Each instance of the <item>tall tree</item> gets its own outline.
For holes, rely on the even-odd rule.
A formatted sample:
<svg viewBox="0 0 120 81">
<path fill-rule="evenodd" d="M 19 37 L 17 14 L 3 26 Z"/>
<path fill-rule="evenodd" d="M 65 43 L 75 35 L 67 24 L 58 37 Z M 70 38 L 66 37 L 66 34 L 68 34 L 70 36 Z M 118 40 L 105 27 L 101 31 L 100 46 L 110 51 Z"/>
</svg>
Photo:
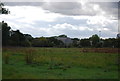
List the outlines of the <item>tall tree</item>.
<svg viewBox="0 0 120 81">
<path fill-rule="evenodd" d="M 11 45 L 16 46 L 30 46 L 30 42 L 25 36 L 25 35 L 18 30 L 14 31 L 12 31 L 11 34 L 11 40 L 10 38 L 11 42 Z"/>
<path fill-rule="evenodd" d="M 2 22 L 2 44 L 3 46 L 7 46 L 8 45 L 8 41 L 10 37 L 10 30 L 11 28 L 12 27 L 8 26 L 8 24 L 3 21 Z"/>
<path fill-rule="evenodd" d="M 96 33 L 95 35 L 91 35 L 93 36 L 89 38 L 92 42 L 92 44 L 95 48 L 97 45 L 100 41 L 100 39 L 98 35 Z"/>
<path fill-rule="evenodd" d="M 60 47 L 64 46 L 64 43 L 60 40 L 59 40 L 54 37 L 49 37 L 48 40 L 50 46 L 55 47 Z"/>
<path fill-rule="evenodd" d="M 73 38 L 72 41 L 73 39 L 73 44 L 72 42 L 73 47 L 79 47 L 80 46 L 79 43 L 80 45 L 80 40 L 77 38 Z"/>
</svg>

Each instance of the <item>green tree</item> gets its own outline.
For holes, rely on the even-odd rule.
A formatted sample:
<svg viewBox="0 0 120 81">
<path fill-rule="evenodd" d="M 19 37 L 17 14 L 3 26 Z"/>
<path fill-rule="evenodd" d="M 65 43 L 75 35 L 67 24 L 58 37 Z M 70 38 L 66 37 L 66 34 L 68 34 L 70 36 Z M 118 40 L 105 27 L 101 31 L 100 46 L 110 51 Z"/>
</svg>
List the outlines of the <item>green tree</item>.
<svg viewBox="0 0 120 81">
<path fill-rule="evenodd" d="M 114 42 L 115 49 L 116 48 L 120 48 L 120 38 L 117 38 Z"/>
<path fill-rule="evenodd" d="M 33 39 L 33 37 L 29 34 L 24 34 L 24 35 L 26 39 L 27 40 L 32 41 Z"/>
<path fill-rule="evenodd" d="M 72 40 L 73 40 L 72 46 L 75 47 L 79 47 L 80 46 L 80 42 L 78 41 L 81 41 L 77 38 L 73 38 Z"/>
<path fill-rule="evenodd" d="M 32 41 L 32 46 L 39 47 L 62 47 L 63 46 L 63 42 L 59 40 L 55 39 L 57 38 L 52 37 L 44 38 L 46 37 L 42 37 L 38 38 L 34 38 Z"/>
<path fill-rule="evenodd" d="M 92 42 L 93 47 L 96 47 L 100 41 L 100 39 L 98 35 L 96 33 L 95 35 L 91 35 L 93 36 L 89 38 L 91 40 L 89 41 L 93 41 Z"/>
<path fill-rule="evenodd" d="M 120 39 L 118 37 L 117 39 L 113 38 L 107 38 L 109 39 L 104 39 L 104 45 L 102 46 L 107 47 L 113 47 L 118 48 L 120 45 L 119 46 Z"/>
<path fill-rule="evenodd" d="M 89 39 L 81 39 L 80 41 L 80 45 L 83 47 L 90 47 L 90 43 Z"/>
<path fill-rule="evenodd" d="M 48 40 L 50 47 L 60 47 L 64 46 L 64 43 L 63 42 L 59 40 L 54 37 L 49 37 Z"/>
<path fill-rule="evenodd" d="M 48 40 L 44 37 L 39 37 L 41 38 L 37 38 L 33 39 L 32 44 L 33 46 L 38 47 L 48 47 Z"/>
<path fill-rule="evenodd" d="M 67 37 L 67 35 L 66 35 L 62 34 L 64 35 L 60 35 L 57 37 Z"/>
<path fill-rule="evenodd" d="M 30 46 L 31 45 L 29 40 L 25 37 L 25 35 L 18 30 L 14 31 L 11 31 L 10 44 L 14 46 Z"/>
<path fill-rule="evenodd" d="M 8 41 L 10 37 L 10 30 L 11 28 L 12 27 L 8 26 L 8 24 L 3 21 L 2 22 L 2 44 L 3 46 L 7 46 L 8 45 Z"/>
</svg>

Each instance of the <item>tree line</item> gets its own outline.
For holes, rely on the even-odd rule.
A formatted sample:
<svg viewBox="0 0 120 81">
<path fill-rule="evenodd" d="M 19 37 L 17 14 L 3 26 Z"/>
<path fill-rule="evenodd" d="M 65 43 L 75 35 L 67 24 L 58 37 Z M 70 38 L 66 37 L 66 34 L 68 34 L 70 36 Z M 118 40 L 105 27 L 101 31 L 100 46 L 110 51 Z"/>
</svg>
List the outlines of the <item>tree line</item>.
<svg viewBox="0 0 120 81">
<path fill-rule="evenodd" d="M 54 37 L 47 37 L 49 38 L 44 37 L 34 38 L 29 34 L 24 34 L 22 33 L 18 30 L 15 31 L 10 28 L 12 27 L 8 26 L 9 25 L 5 22 L 3 21 L 0 23 L 2 28 L 1 27 L 2 31 L 2 46 L 13 46 L 28 47 L 32 47 L 30 46 L 39 47 L 55 47 L 53 46 L 59 47 L 64 45 L 62 41 L 58 40 Z"/>
<path fill-rule="evenodd" d="M 56 37 L 67 37 L 67 35 L 63 35 L 51 37 L 44 37 L 34 38 L 29 34 L 24 34 L 19 31 L 20 30 L 15 30 L 17 31 L 12 30 L 10 26 L 8 26 L 8 24 L 3 21 L 0 24 L 0 32 L 2 32 L 2 46 L 14 46 L 29 47 L 33 46 L 34 47 L 66 47 L 63 41 L 56 39 Z M 120 38 L 114 38 L 102 39 L 96 34 L 94 35 L 90 36 L 92 37 L 81 39 L 75 38 L 71 38 L 72 42 L 73 41 L 71 45 L 70 43 L 67 47 L 109 47 L 119 48 L 120 46 Z M 4 8 L 4 4 L 0 2 L 0 14 L 8 14 L 11 12 L 8 9 Z"/>
<path fill-rule="evenodd" d="M 17 46 L 22 47 L 66 47 L 65 44 L 64 45 L 63 41 L 56 39 L 56 37 L 67 37 L 67 35 L 63 35 L 51 37 L 42 37 L 34 38 L 29 34 L 24 34 L 19 31 L 20 30 L 15 30 L 15 31 L 10 28 L 12 27 L 8 26 L 9 25 L 5 22 L 3 20 L 0 24 L 1 24 L 2 30 L 2 46 L 15 46 L 19 47 Z M 96 34 L 94 35 L 90 36 L 92 37 L 81 39 L 75 38 L 71 38 L 71 39 L 73 42 L 68 46 L 67 47 L 80 47 L 78 48 L 85 47 L 109 47 L 118 48 L 120 45 L 119 46 L 120 39 L 118 38 L 114 38 L 102 39 Z"/>
</svg>

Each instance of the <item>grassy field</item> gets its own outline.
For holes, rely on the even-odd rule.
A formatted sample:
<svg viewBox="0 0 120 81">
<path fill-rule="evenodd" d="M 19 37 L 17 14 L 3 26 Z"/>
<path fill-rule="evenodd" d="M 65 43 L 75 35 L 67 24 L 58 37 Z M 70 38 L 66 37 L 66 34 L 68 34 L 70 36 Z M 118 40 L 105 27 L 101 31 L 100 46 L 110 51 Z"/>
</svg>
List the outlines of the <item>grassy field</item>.
<svg viewBox="0 0 120 81">
<path fill-rule="evenodd" d="M 3 48 L 3 53 L 2 55 L 3 59 L 2 63 L 3 67 L 3 76 L 2 74 L 3 79 L 118 79 L 118 54 L 116 53 L 103 53 L 93 52 L 89 52 L 81 48 L 5 48 L 4 50 Z"/>
</svg>

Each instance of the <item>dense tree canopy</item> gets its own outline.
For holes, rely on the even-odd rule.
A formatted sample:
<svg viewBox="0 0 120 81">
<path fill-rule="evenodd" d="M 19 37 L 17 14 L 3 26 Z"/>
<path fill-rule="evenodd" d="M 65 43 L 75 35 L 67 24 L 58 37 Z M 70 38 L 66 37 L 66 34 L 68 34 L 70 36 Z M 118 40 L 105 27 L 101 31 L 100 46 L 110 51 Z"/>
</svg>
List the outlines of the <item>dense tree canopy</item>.
<svg viewBox="0 0 120 81">
<path fill-rule="evenodd" d="M 10 28 L 6 22 L 5 24 L 3 20 L 2 22 L 2 45 L 4 46 L 8 45 L 8 41 L 10 37 L 10 32 L 11 26 Z"/>
<path fill-rule="evenodd" d="M 83 47 L 90 47 L 91 45 L 90 44 L 90 40 L 88 39 L 81 39 L 80 41 L 80 45 Z"/>
<path fill-rule="evenodd" d="M 100 39 L 98 35 L 96 33 L 95 35 L 91 35 L 93 36 L 89 38 L 91 40 L 93 47 L 96 47 L 100 41 Z"/>
<path fill-rule="evenodd" d="M 5 46 L 30 46 L 31 44 L 30 45 L 30 40 L 33 40 L 29 38 L 28 39 L 28 34 L 27 36 L 20 32 L 19 30 L 13 31 L 9 25 L 8 27 L 8 24 L 3 21 L 2 22 L 2 45 Z M 29 36 L 30 36 L 30 35 L 29 34 Z"/>
<path fill-rule="evenodd" d="M 72 43 L 73 47 L 80 47 L 80 39 L 76 38 L 71 39 L 73 40 L 73 45 Z"/>
<path fill-rule="evenodd" d="M 67 35 L 62 35 L 51 37 L 44 37 L 34 38 L 29 34 L 24 34 L 19 31 L 20 30 L 15 30 L 17 31 L 12 30 L 10 26 L 8 26 L 8 24 L 3 21 L 2 20 L 1 26 L 2 24 L 2 45 L 5 46 L 23 46 L 21 47 L 25 46 L 24 47 L 28 46 L 41 47 L 65 47 L 65 43 L 64 45 L 63 41 L 56 39 L 61 37 L 64 38 L 68 38 Z M 71 45 L 69 46 L 72 47 L 113 47 L 118 48 L 120 45 L 119 46 L 120 39 L 118 38 L 101 39 L 99 37 L 96 33 L 95 35 L 93 35 L 89 38 L 85 39 L 87 38 L 81 39 L 75 38 L 71 38 L 72 42 L 73 41 Z"/>
</svg>

